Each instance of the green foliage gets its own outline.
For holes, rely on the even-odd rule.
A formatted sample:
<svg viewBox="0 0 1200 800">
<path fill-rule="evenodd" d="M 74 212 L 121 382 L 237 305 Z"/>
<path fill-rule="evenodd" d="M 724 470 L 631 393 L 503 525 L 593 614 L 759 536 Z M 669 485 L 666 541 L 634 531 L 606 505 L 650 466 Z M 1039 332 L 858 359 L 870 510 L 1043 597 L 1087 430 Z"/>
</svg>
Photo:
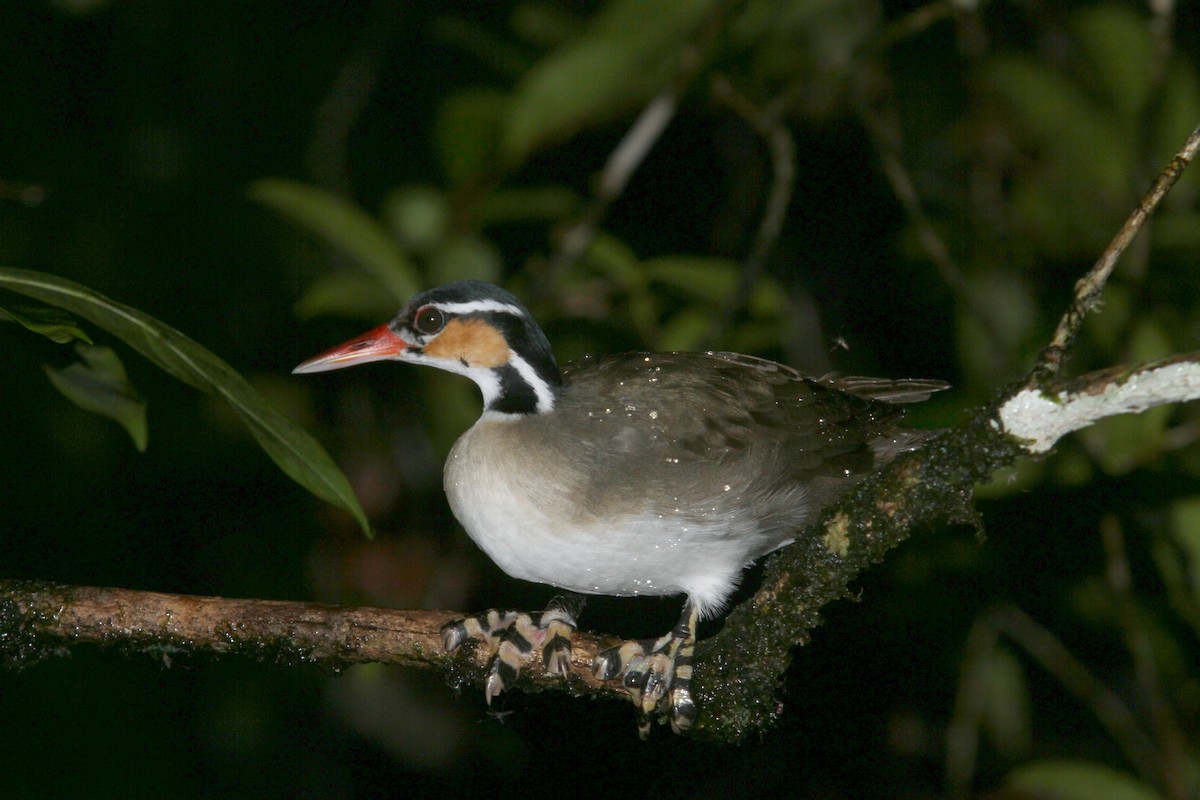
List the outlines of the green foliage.
<svg viewBox="0 0 1200 800">
<path fill-rule="evenodd" d="M 9 307 L 0 307 L 0 321 L 10 320 L 17 323 L 31 331 L 45 336 L 55 343 L 64 344 L 77 340 L 90 344 L 93 342 L 87 334 L 78 327 L 74 318 L 59 309 L 43 307 L 11 306 Z"/>
<path fill-rule="evenodd" d="M 497 90 L 463 90 L 450 96 L 441 103 L 435 125 L 433 138 L 441 167 L 450 184 L 455 187 L 471 183 L 487 173 L 497 161 L 501 121 L 507 106 L 507 97 Z"/>
<path fill-rule="evenodd" d="M 982 706 L 982 724 L 998 751 L 1007 758 L 1015 760 L 1027 757 L 1031 744 L 1032 735 L 1031 726 L 1033 714 L 1029 685 L 1024 666 L 1008 648 L 997 647 L 980 660 L 979 669 L 980 688 L 984 699 Z"/>
<path fill-rule="evenodd" d="M 128 378 L 123 365 L 116 353 L 110 348 L 78 343 L 76 350 L 82 361 L 60 368 L 43 367 L 49 380 L 69 400 L 84 410 L 113 419 L 125 429 L 139 452 L 146 450 L 148 434 L 146 418 L 146 404 Z"/>
<path fill-rule="evenodd" d="M 284 214 L 354 258 L 398 304 L 419 290 L 420 283 L 412 263 L 393 237 L 375 220 L 352 203 L 314 186 L 281 179 L 264 179 L 254 183 L 249 190 L 250 198 Z"/>
<path fill-rule="evenodd" d="M 1200 636 L 1200 495 L 1180 499 L 1171 505 L 1169 524 L 1165 532 L 1156 537 L 1152 550 L 1156 566 L 1166 588 L 1168 597 L 1175 611 L 1186 624 L 1190 625 L 1193 632 Z"/>
<path fill-rule="evenodd" d="M 179 332 L 144 313 L 109 299 L 79 284 L 49 275 L 24 270 L 0 269 L 0 288 L 23 294 L 75 314 L 110 332 L 169 374 L 195 388 L 220 396 L 235 410 L 258 442 L 279 467 L 294 480 L 320 498 L 345 510 L 357 520 L 365 533 L 370 533 L 370 526 L 345 478 L 320 445 L 305 432 L 271 406 L 235 371 L 219 358 Z"/>
<path fill-rule="evenodd" d="M 1031 762 L 1010 773 L 1007 782 L 1012 789 L 1040 797 L 1052 797 L 1058 800 L 1094 800 L 1099 797 L 1108 800 L 1162 800 L 1162 796 L 1150 786 L 1122 772 L 1099 764 L 1082 761 L 1057 760 Z"/>
<path fill-rule="evenodd" d="M 638 106 L 670 80 L 672 72 L 680 67 L 679 53 L 714 6 L 714 0 L 612 0 L 594 16 L 581 36 L 553 50 L 522 76 L 504 116 L 499 148 L 503 163 L 513 165 L 523 162 L 538 148 Z"/>
<path fill-rule="evenodd" d="M 1005 111 L 1017 143 L 1029 158 L 1016 173 L 1011 196 L 1023 248 L 1054 258 L 1093 256 L 1100 251 L 1145 184 L 1148 154 L 1155 168 L 1173 153 L 1200 116 L 1200 82 L 1194 70 L 1179 62 L 1167 65 L 1162 87 L 1157 84 L 1159 71 L 1152 34 L 1139 14 L 1124 6 L 1104 4 L 1075 11 L 1068 26 L 1076 56 L 1059 63 L 1035 55 L 1001 52 L 989 60 L 983 73 L 985 85 Z M 1154 104 L 1155 97 L 1169 97 L 1171 101 Z"/>
</svg>

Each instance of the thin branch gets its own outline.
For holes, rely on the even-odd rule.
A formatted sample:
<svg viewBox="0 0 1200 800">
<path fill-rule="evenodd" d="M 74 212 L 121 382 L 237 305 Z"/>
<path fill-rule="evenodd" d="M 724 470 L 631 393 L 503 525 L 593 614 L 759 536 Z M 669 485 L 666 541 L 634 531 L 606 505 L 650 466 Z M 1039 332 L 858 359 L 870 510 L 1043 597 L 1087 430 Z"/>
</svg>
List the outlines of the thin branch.
<svg viewBox="0 0 1200 800">
<path fill-rule="evenodd" d="M 980 723 L 984 715 L 987 698 L 985 686 L 986 668 L 999 643 L 999 631 L 989 618 L 976 620 L 967 637 L 953 713 L 946 731 L 946 766 L 945 779 L 950 795 L 955 798 L 968 798 L 975 777 L 978 755 Z"/>
<path fill-rule="evenodd" d="M 765 111 L 758 108 L 733 88 L 727 79 L 719 78 L 713 82 L 713 95 L 749 122 L 765 141 L 770 155 L 773 175 L 763 214 L 750 249 L 743 264 L 737 287 L 720 312 L 712 319 L 703 341 L 714 342 L 730 323 L 735 315 L 748 301 L 781 232 L 794 190 L 796 166 L 795 144 L 790 130 L 778 120 L 782 108 Z"/>
<path fill-rule="evenodd" d="M 860 104 L 859 114 L 864 122 L 885 176 L 894 194 L 916 232 L 918 242 L 944 282 L 963 305 L 972 320 L 979 324 L 990 343 L 992 352 L 1000 355 L 1008 368 L 1015 370 L 1017 366 L 1011 348 L 1007 345 L 996 321 L 997 310 L 981 303 L 951 254 L 949 248 L 927 215 L 915 184 L 903 161 L 899 125 L 890 104 L 884 109 L 874 108 L 869 101 Z"/>
<path fill-rule="evenodd" d="M 714 42 L 734 2 L 725 0 L 714 8 L 694 41 L 686 46 L 681 53 L 675 74 L 669 83 L 652 98 L 610 155 L 602 171 L 594 196 L 579 216 L 562 234 L 559 244 L 548 265 L 548 274 L 553 278 L 561 274 L 581 257 L 595 237 L 600 224 L 610 207 L 623 193 L 634 173 L 657 142 L 677 111 L 681 98 L 704 64 L 703 54 Z"/>
<path fill-rule="evenodd" d="M 1149 719 L 1162 755 L 1156 771 L 1146 776 L 1162 788 L 1166 797 L 1176 800 L 1192 797 L 1194 788 L 1185 775 L 1188 759 L 1185 738 L 1171 705 L 1167 700 L 1161 684 L 1153 645 L 1131 590 L 1132 579 L 1119 520 L 1110 513 L 1101 520 L 1101 535 L 1106 556 L 1106 577 L 1116 605 L 1116 620 L 1134 664 L 1134 670 L 1149 712 Z"/>
<path fill-rule="evenodd" d="M 1136 236 L 1147 220 L 1193 159 L 1200 148 L 1200 125 L 1192 132 L 1179 151 L 1165 168 L 1090 271 L 1076 283 L 1074 300 L 1062 318 L 1050 343 L 1043 351 L 1027 385 L 1031 388 L 1045 385 L 1061 376 L 1064 360 L 1087 315 L 1098 303 L 1105 284 L 1121 255 Z"/>
<path fill-rule="evenodd" d="M 390 0 L 379 0 L 372 9 L 362 29 L 362 38 L 355 45 L 318 107 L 314 128 L 306 148 L 305 165 L 316 181 L 341 195 L 349 196 L 352 192 L 348 159 L 348 139 L 359 121 L 378 83 L 387 47 L 393 42 L 395 32 L 403 21 L 402 6 Z"/>
<path fill-rule="evenodd" d="M 445 653 L 439 633 L 442 624 L 465 615 L 451 612 L 338 606 L 296 602 L 221 598 L 94 587 L 70 586 L 34 581 L 0 580 L 0 667 L 25 668 L 42 659 L 66 654 L 72 646 L 88 644 L 169 659 L 195 654 L 238 655 L 279 666 L 314 664 L 330 670 L 371 662 L 445 671 L 460 684 L 483 684 L 489 654 L 480 647 L 466 647 L 453 655 Z M 565 687 L 576 693 L 625 697 L 616 684 L 599 681 L 591 675 L 591 664 L 597 652 L 620 641 L 579 631 L 572 640 L 572 673 Z M 522 674 L 517 684 L 521 689 L 564 688 L 563 678 L 545 673 L 539 656 Z"/>
<path fill-rule="evenodd" d="M 674 116 L 685 84 L 677 81 L 665 88 L 649 102 L 633 125 L 610 155 L 602 172 L 595 195 L 581 214 L 564 232 L 549 267 L 551 275 L 558 275 L 581 257 L 595 237 L 600 222 L 613 202 L 621 195 L 635 171 Z"/>
<path fill-rule="evenodd" d="M 883 50 L 895 44 L 913 37 L 923 32 L 941 20 L 951 18 L 961 11 L 965 10 L 965 4 L 951 0 L 936 0 L 912 11 L 887 26 L 872 44 L 876 50 Z"/>
<path fill-rule="evenodd" d="M 1160 771 L 1161 755 L 1155 743 L 1141 727 L 1136 716 L 1118 695 L 1101 681 L 1050 632 L 1031 617 L 1016 607 L 1004 607 L 991 614 L 990 622 L 1029 654 L 1065 688 L 1081 700 L 1109 733 L 1132 765 L 1144 776 L 1157 776 Z"/>
</svg>

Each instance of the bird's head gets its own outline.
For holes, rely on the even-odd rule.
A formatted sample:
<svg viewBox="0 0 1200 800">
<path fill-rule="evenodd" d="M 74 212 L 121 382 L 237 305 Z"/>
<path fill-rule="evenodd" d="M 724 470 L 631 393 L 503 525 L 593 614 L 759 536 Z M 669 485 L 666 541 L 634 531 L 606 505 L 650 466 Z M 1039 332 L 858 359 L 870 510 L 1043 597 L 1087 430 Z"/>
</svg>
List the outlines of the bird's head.
<svg viewBox="0 0 1200 800">
<path fill-rule="evenodd" d="M 485 412 L 500 415 L 543 413 L 552 410 L 561 385 L 560 373 L 546 337 L 525 308 L 509 292 L 482 281 L 461 281 L 432 289 L 414 296 L 391 321 L 300 364 L 293 373 L 311 373 L 332 370 L 374 361 L 393 360 L 424 364 L 465 375 L 475 381 L 483 393 Z"/>
</svg>

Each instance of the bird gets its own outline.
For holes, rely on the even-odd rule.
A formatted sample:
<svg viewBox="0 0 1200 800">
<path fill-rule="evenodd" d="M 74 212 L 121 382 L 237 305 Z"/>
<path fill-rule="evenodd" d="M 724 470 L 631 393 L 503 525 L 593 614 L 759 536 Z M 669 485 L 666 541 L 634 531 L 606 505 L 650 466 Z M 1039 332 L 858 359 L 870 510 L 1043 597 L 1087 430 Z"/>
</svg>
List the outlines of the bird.
<svg viewBox="0 0 1200 800">
<path fill-rule="evenodd" d="M 482 392 L 482 415 L 454 444 L 444 466 L 444 488 L 452 512 L 473 541 L 509 576 L 562 589 L 540 615 L 494 609 L 449 622 L 440 631 L 449 652 L 474 639 L 487 644 L 492 654 L 484 693 L 488 701 L 513 684 L 540 644 L 545 669 L 565 676 L 570 669 L 571 639 L 586 595 L 641 596 L 685 595 L 681 618 L 671 630 L 657 639 L 629 641 L 598 654 L 591 667 L 599 679 L 620 679 L 637 709 L 639 733 L 645 738 L 654 720 L 669 721 L 676 734 L 689 729 L 699 713 L 690 688 L 698 621 L 722 614 L 747 564 L 787 544 L 863 476 L 926 440 L 928 432 L 899 427 L 903 404 L 921 401 L 948 385 L 939 381 L 805 375 L 771 360 L 728 352 L 636 352 L 583 359 L 561 370 L 543 330 L 514 294 L 488 283 L 468 279 L 418 293 L 388 322 L 298 365 L 294 373 L 313 373 L 384 360 L 431 366 L 472 379 Z"/>
</svg>

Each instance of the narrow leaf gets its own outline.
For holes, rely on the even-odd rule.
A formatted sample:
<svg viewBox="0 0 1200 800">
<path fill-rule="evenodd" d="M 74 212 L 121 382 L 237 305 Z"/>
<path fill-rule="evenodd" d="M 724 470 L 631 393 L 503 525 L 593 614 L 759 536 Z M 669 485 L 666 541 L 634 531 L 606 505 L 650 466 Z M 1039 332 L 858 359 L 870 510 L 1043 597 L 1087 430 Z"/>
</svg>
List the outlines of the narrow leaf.
<svg viewBox="0 0 1200 800">
<path fill-rule="evenodd" d="M 44 366 L 43 368 L 52 384 L 70 401 L 84 410 L 110 418 L 124 427 L 139 452 L 146 450 L 148 436 L 146 416 L 146 404 L 128 378 L 123 365 L 116 353 L 108 347 L 80 344 L 75 348 L 82 360 L 60 369 Z"/>
<path fill-rule="evenodd" d="M 501 131 L 501 154 L 509 164 L 519 164 L 542 145 L 562 139 L 590 124 L 615 117 L 643 103 L 667 82 L 691 36 L 715 4 L 712 0 L 614 0 L 597 12 L 582 35 L 552 51 L 526 72 L 516 88 Z"/>
<path fill-rule="evenodd" d="M 41 334 L 59 344 L 66 344 L 73 340 L 80 340 L 91 344 L 92 341 L 87 334 L 77 327 L 75 319 L 58 309 L 46 307 L 0 307 L 0 320 L 11 319 L 32 332 Z"/>
<path fill-rule="evenodd" d="M 322 447 L 303 430 L 272 407 L 243 377 L 215 355 L 174 329 L 142 312 L 109 299 L 79 284 L 43 273 L 11 269 L 0 269 L 0 288 L 11 290 L 67 310 L 112 333 L 155 364 L 180 380 L 205 392 L 216 394 L 229 402 L 267 453 L 287 475 L 318 497 L 345 510 L 355 518 L 369 536 L 369 524 L 346 479 Z"/>
<path fill-rule="evenodd" d="M 1160 800 L 1162 796 L 1151 787 L 1131 775 L 1105 766 L 1084 761 L 1056 760 L 1046 760 L 1026 764 L 1009 774 L 1007 782 L 1010 787 L 1040 797 L 1052 797 L 1061 800 L 1093 800 L 1098 797 L 1107 800 Z"/>
<path fill-rule="evenodd" d="M 396 240 L 381 223 L 357 206 L 327 191 L 299 182 L 280 179 L 264 179 L 253 183 L 249 189 L 249 197 L 287 216 L 352 257 L 390 292 L 398 305 L 420 290 L 421 283 L 416 269 Z"/>
<path fill-rule="evenodd" d="M 322 315 L 332 315 L 377 322 L 389 318 L 396 313 L 396 303 L 375 278 L 362 272 L 340 270 L 318 276 L 308 287 L 292 309 L 298 318 L 307 320 Z"/>
</svg>

